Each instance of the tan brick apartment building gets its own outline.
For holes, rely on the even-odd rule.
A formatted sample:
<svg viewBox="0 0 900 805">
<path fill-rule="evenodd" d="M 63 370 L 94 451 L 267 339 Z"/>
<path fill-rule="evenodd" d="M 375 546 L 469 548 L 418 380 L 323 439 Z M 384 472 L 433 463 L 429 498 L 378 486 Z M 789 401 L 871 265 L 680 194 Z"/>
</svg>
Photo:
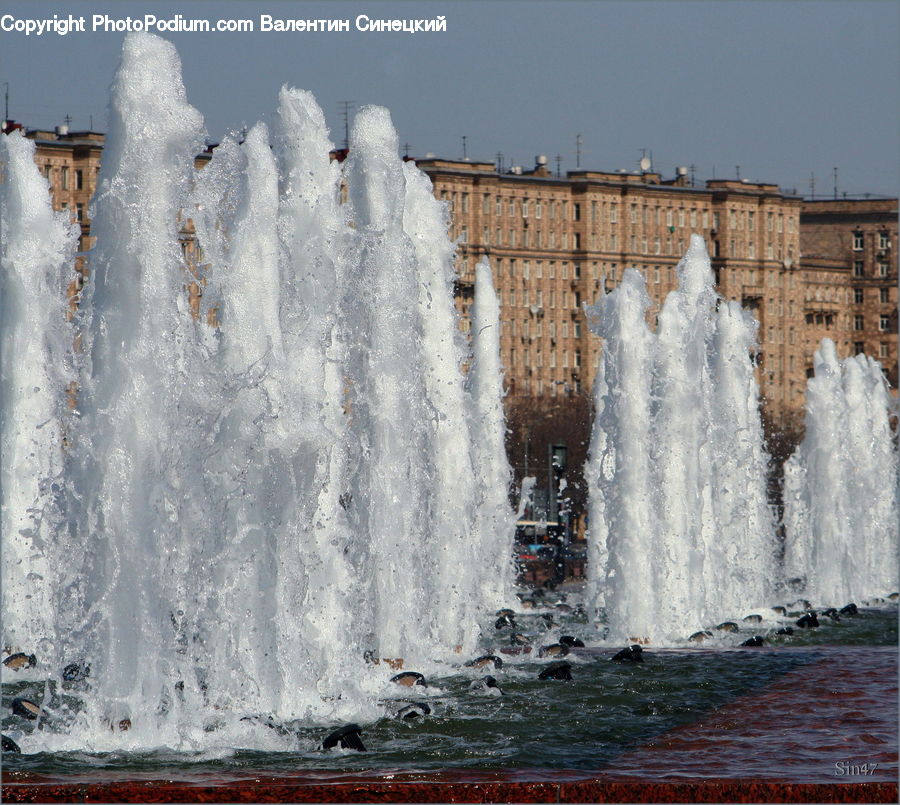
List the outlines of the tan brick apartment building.
<svg viewBox="0 0 900 805">
<path fill-rule="evenodd" d="M 652 302 L 651 321 L 676 281 L 674 269 L 694 232 L 703 235 L 709 248 L 720 294 L 752 309 L 760 322 L 759 376 L 763 394 L 774 410 L 795 411 L 801 408 L 813 351 L 823 335 L 835 339 L 842 355 L 862 350 L 883 361 L 894 389 L 897 385 L 897 200 L 805 201 L 783 193 L 774 184 L 723 180 L 708 180 L 702 188 L 693 186 L 682 168 L 669 180 L 650 170 L 640 173 L 577 171 L 555 178 L 541 157 L 531 171 L 498 172 L 492 163 L 427 159 L 416 162 L 431 178 L 436 196 L 449 202 L 452 210 L 451 236 L 459 241 L 457 300 L 464 330 L 468 328 L 476 262 L 485 254 L 490 258 L 501 303 L 501 350 L 510 395 L 558 395 L 590 390 L 601 344 L 587 329 L 581 305 L 596 300 L 604 277 L 608 288 L 615 286 L 627 266 L 642 270 Z M 92 246 L 87 204 L 96 185 L 104 136 L 95 132 L 69 132 L 62 126 L 55 131 L 27 131 L 36 142 L 36 162 L 51 183 L 54 209 L 69 209 L 82 226 L 82 250 Z M 202 290 L 192 226 L 183 231 L 187 289 L 196 310 Z M 73 292 L 80 284 L 80 274 L 73 282 Z M 198 167 L 209 158 L 198 156 Z"/>
<path fill-rule="evenodd" d="M 897 199 L 840 199 L 805 201 L 801 217 L 801 246 L 806 279 L 805 298 L 805 323 L 811 340 L 836 331 L 845 349 L 852 353 L 865 353 L 878 359 L 883 366 L 893 389 L 898 387 L 898 259 L 897 255 L 898 215 Z"/>
</svg>

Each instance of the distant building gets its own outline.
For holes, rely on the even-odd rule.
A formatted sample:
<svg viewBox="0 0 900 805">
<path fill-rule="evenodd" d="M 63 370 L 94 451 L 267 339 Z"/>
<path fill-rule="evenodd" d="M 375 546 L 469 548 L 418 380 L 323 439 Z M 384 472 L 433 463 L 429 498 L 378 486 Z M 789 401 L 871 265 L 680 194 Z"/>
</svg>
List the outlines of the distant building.
<svg viewBox="0 0 900 805">
<path fill-rule="evenodd" d="M 684 168 L 668 181 L 650 170 L 641 173 L 577 171 L 554 177 L 541 157 L 533 170 L 499 173 L 493 164 L 431 159 L 416 160 L 419 167 L 431 177 L 436 195 L 450 204 L 453 212 L 452 236 L 459 241 L 459 302 L 466 328 L 475 264 L 485 254 L 492 263 L 502 307 L 503 328 L 501 349 L 511 395 L 557 395 L 591 389 L 601 344 L 587 329 L 580 305 L 596 300 L 604 277 L 607 289 L 615 287 L 627 267 L 643 272 L 653 305 L 649 313 L 652 324 L 667 294 L 676 287 L 675 267 L 687 249 L 692 232 L 702 235 L 707 243 L 719 293 L 751 309 L 760 322 L 758 363 L 761 391 L 773 410 L 796 410 L 803 405 L 807 356 L 802 338 L 804 283 L 800 243 L 801 198 L 782 193 L 776 184 L 711 179 L 701 188 L 692 185 Z"/>
<path fill-rule="evenodd" d="M 577 171 L 554 177 L 541 156 L 532 169 L 499 172 L 493 163 L 425 158 L 415 162 L 432 180 L 436 197 L 447 202 L 452 212 L 451 237 L 458 241 L 457 303 L 463 329 L 468 331 L 476 262 L 486 255 L 491 262 L 501 305 L 501 352 L 509 393 L 514 396 L 558 396 L 591 391 L 601 344 L 588 330 L 581 303 L 595 301 L 605 277 L 607 290 L 616 286 L 628 266 L 643 272 L 652 304 L 648 315 L 652 324 L 668 292 L 676 287 L 675 267 L 686 250 L 692 233 L 699 233 L 707 243 L 719 293 L 753 311 L 759 322 L 758 374 L 761 392 L 773 413 L 801 410 L 813 354 L 822 336 L 833 338 L 842 356 L 864 351 L 882 362 L 893 389 L 897 388 L 897 199 L 845 199 L 837 201 L 809 201 L 781 192 L 777 184 L 715 179 L 695 187 L 683 167 L 670 180 L 651 170 L 634 173 Z M 35 161 L 50 183 L 54 209 L 67 209 L 82 226 L 81 252 L 93 246 L 88 204 L 96 186 L 105 135 L 58 127 L 55 131 L 25 130 L 36 143 Z M 202 257 L 189 219 L 182 230 L 186 291 L 197 316 L 204 285 Z M 80 255 L 70 291 L 74 299 L 84 278 L 84 258 Z M 196 157 L 199 168 L 210 158 L 207 152 Z M 20 126 L 6 123 L 4 133 Z"/>
<path fill-rule="evenodd" d="M 813 345 L 818 337 L 828 335 L 840 344 L 845 354 L 865 353 L 879 360 L 894 390 L 898 387 L 898 255 L 898 199 L 855 198 L 851 199 L 805 201 L 801 213 L 801 245 L 804 267 L 807 278 L 804 305 L 804 321 L 809 346 Z"/>
</svg>

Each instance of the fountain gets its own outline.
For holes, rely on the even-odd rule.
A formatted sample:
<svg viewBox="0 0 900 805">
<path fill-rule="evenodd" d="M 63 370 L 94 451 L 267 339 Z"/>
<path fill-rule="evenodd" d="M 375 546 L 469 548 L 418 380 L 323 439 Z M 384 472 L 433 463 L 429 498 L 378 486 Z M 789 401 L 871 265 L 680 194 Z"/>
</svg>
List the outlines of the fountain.
<svg viewBox="0 0 900 805">
<path fill-rule="evenodd" d="M 678 266 L 679 287 L 664 301 L 655 335 L 645 321 L 649 301 L 641 274 L 628 269 L 620 285 L 588 310 L 593 330 L 605 340 L 594 392 L 596 414 L 589 465 L 591 538 L 588 597 L 595 607 L 606 606 L 612 637 L 666 644 L 676 642 L 716 619 L 733 618 L 770 604 L 774 574 L 774 527 L 766 500 L 766 459 L 762 446 L 757 393 L 750 353 L 754 345 L 756 321 L 735 302 L 716 304 L 713 277 L 703 239 L 693 234 L 689 250 Z"/>
<path fill-rule="evenodd" d="M 861 600 L 879 596 L 897 587 L 898 525 L 898 475 L 897 454 L 888 418 L 892 405 L 880 363 L 862 354 L 839 360 L 833 341 L 824 338 L 814 357 L 814 375 L 807 383 L 806 429 L 804 441 L 785 465 L 785 574 L 803 583 L 802 592 L 819 606 L 838 606 L 849 600 Z"/>
<path fill-rule="evenodd" d="M 94 247 L 79 313 L 67 321 L 63 279 L 73 260 L 77 230 L 53 212 L 29 142 L 16 133 L 0 138 L 2 257 L 0 324 L 5 355 L 2 392 L 4 648 L 37 655 L 37 667 L 3 667 L 4 699 L 30 698 L 36 718 L 5 712 L 3 731 L 22 747 L 24 768 L 165 768 L 211 763 L 218 769 L 406 769 L 531 767 L 594 769 L 659 733 L 812 661 L 803 653 L 663 651 L 700 627 L 773 604 L 777 574 L 752 362 L 755 321 L 736 304 L 717 299 L 703 241 L 694 236 L 655 333 L 646 324 L 648 296 L 636 271 L 590 309 L 593 330 L 604 339 L 590 464 L 592 537 L 585 614 L 576 588 L 547 592 L 517 606 L 510 556 L 514 523 L 504 442 L 499 305 L 487 260 L 476 266 L 471 347 L 463 342 L 453 301 L 454 245 L 447 238 L 448 214 L 423 173 L 401 159 L 388 111 L 365 106 L 353 121 L 348 162 L 333 162 L 324 116 L 310 93 L 282 87 L 271 133 L 263 123 L 222 141 L 202 171 L 193 167 L 204 136 L 201 115 L 186 100 L 175 48 L 152 35 L 128 35 L 112 94 L 110 127 L 93 214 Z M 190 217 L 203 254 L 201 310 L 190 309 L 180 237 Z M 323 736 L 345 721 L 359 722 L 369 754 L 323 748 Z M 895 641 L 897 624 L 875 612 L 846 627 L 861 640 Z M 648 642 L 644 664 L 606 663 L 628 637 Z M 400 667 L 429 683 L 406 688 L 391 681 Z M 546 713 L 554 714 L 560 737 L 546 741 Z M 550 667 L 562 654 L 573 667 L 555 678 Z M 769 614 L 757 631 L 771 640 L 776 621 Z M 719 645 L 732 649 L 747 635 L 725 636 Z M 71 382 L 77 383 L 77 409 L 68 411 Z M 874 411 L 854 425 L 861 439 Z M 495 623 L 495 609 L 516 606 Z"/>
<path fill-rule="evenodd" d="M 63 377 L 42 378 L 40 405 L 8 393 L 3 428 L 49 421 L 38 462 L 22 465 L 28 482 L 4 508 L 22 518 L 43 491 L 33 487 L 66 473 L 65 492 L 44 517 L 45 545 L 13 521 L 9 529 L 23 545 L 31 537 L 38 614 L 20 604 L 22 584 L 12 586 L 7 606 L 23 618 L 4 634 L 11 648 L 43 638 L 42 657 L 58 670 L 72 662 L 90 663 L 90 695 L 69 716 L 73 727 L 54 746 L 114 746 L 121 739 L 96 725 L 129 722 L 131 745 L 197 746 L 248 740 L 247 718 L 319 721 L 376 717 L 381 660 L 425 666 L 468 656 L 477 648 L 481 622 L 513 593 L 509 561 L 513 516 L 508 504 L 497 338 L 477 337 L 469 390 L 462 369 L 466 357 L 452 298 L 453 246 L 446 237 L 447 218 L 426 177 L 399 159 L 396 136 L 386 109 L 360 109 L 351 131 L 351 157 L 343 172 L 331 159 L 324 117 L 309 92 L 281 91 L 273 149 L 265 125 L 254 126 L 242 141 L 227 137 L 202 173 L 192 167 L 204 134 L 200 114 L 186 102 L 175 49 L 158 37 L 128 36 L 112 93 L 110 134 L 95 201 L 92 281 L 84 294 L 77 415 L 65 454 L 61 448 Z M 31 172 L 4 206 L 15 279 L 39 259 L 44 297 L 72 254 L 61 224 L 44 204 L 42 215 L 60 231 L 43 254 L 34 254 L 27 216 L 14 201 L 47 198 L 22 137 L 10 137 L 17 171 Z M 185 215 L 194 218 L 199 242 L 210 264 L 204 301 L 218 309 L 216 330 L 189 314 L 178 231 Z M 490 279 L 480 281 L 476 318 L 482 331 L 499 328 Z M 21 321 L 22 302 L 10 298 L 3 325 L 13 333 L 62 331 Z M 49 342 L 33 358 L 39 367 L 67 364 Z M 21 552 L 3 570 L 11 578 L 28 558 Z M 60 301 L 42 310 L 61 321 Z M 347 181 L 349 204 L 340 205 L 341 181 Z"/>
</svg>

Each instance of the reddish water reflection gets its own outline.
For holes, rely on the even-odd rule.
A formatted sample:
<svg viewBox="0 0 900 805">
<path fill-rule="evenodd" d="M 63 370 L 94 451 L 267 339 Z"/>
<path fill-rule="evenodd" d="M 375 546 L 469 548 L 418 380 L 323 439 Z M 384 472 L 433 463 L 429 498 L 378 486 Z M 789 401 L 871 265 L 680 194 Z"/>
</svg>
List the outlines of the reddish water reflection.
<svg viewBox="0 0 900 805">
<path fill-rule="evenodd" d="M 620 756 L 604 773 L 618 776 L 675 780 L 736 778 L 802 782 L 856 782 L 897 781 L 898 771 L 898 651 L 893 647 L 817 647 L 823 658 L 785 675 L 780 680 L 735 701 L 692 724 L 672 730 L 647 745 Z"/>
</svg>

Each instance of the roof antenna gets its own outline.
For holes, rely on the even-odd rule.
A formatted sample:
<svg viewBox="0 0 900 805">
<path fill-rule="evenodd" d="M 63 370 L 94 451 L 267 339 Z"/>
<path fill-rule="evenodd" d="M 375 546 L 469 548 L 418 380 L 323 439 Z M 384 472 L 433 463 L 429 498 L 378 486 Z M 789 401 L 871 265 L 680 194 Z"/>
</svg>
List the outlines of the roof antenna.
<svg viewBox="0 0 900 805">
<path fill-rule="evenodd" d="M 576 135 L 576 169 L 580 169 L 581 151 L 582 140 L 582 136 L 580 133 Z"/>
<path fill-rule="evenodd" d="M 463 162 L 467 160 L 467 139 L 466 135 L 462 135 Z"/>
<path fill-rule="evenodd" d="M 345 100 L 340 102 L 342 109 L 342 113 L 344 121 L 344 149 L 349 151 L 349 113 L 354 105 L 354 101 Z"/>
</svg>

